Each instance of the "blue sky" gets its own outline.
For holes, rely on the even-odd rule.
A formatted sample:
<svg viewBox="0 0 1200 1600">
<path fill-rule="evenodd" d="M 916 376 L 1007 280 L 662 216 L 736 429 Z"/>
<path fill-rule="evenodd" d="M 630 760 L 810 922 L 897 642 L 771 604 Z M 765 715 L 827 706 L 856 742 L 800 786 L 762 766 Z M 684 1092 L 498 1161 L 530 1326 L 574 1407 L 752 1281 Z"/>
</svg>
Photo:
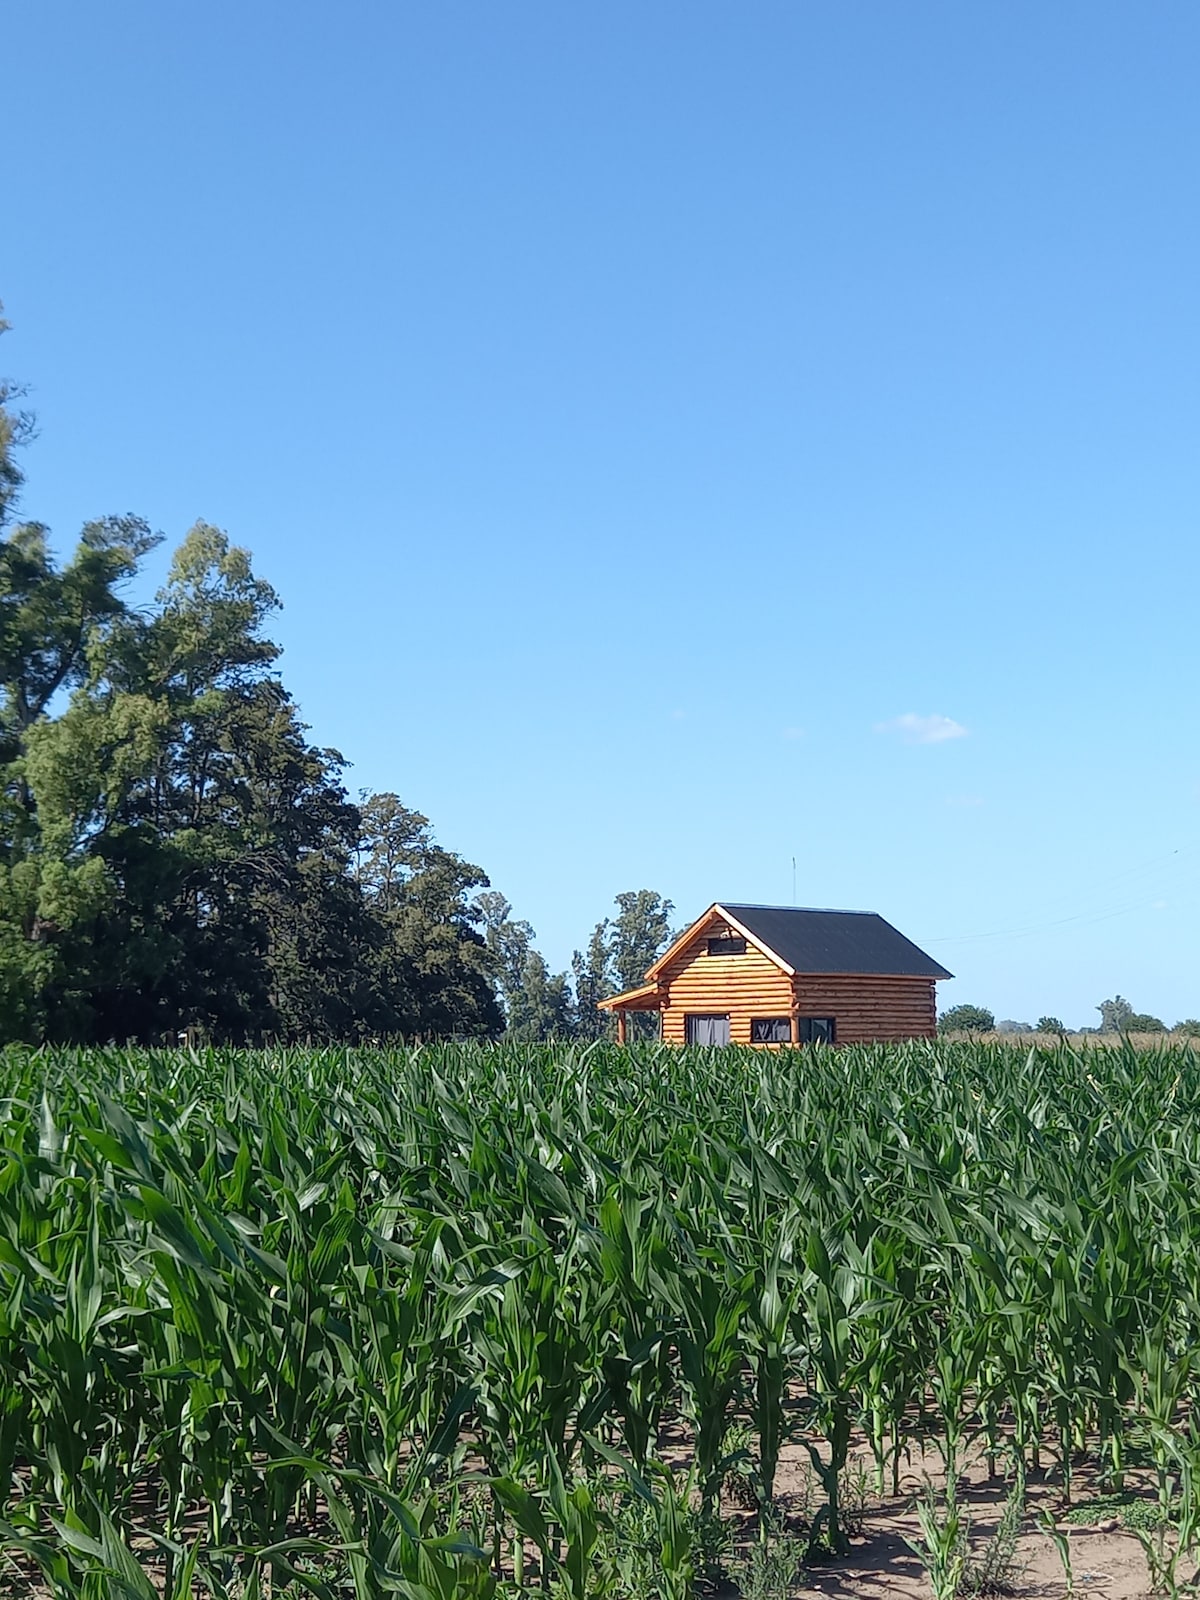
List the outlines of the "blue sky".
<svg viewBox="0 0 1200 1600">
<path fill-rule="evenodd" d="M 283 671 L 315 734 L 351 759 L 350 785 L 395 789 L 507 894 L 560 966 L 621 888 L 657 887 L 689 918 L 715 898 L 776 903 L 799 903 L 879 909 L 959 975 L 941 998 L 1086 1024 L 1115 990 L 1168 1020 L 1199 1014 L 1200 756 L 1196 734 L 1200 376 L 1197 58 L 1200 12 L 1171 0 L 1144 9 L 1102 0 L 603 4 L 68 4 L 45 0 L 8 13 L 1 75 L 9 136 L 0 242 L 0 290 L 11 323 L 0 366 L 31 384 L 42 434 L 28 456 L 24 513 L 50 523 L 63 549 L 87 516 L 135 509 L 175 541 L 198 516 L 225 527 L 282 594 Z"/>
</svg>

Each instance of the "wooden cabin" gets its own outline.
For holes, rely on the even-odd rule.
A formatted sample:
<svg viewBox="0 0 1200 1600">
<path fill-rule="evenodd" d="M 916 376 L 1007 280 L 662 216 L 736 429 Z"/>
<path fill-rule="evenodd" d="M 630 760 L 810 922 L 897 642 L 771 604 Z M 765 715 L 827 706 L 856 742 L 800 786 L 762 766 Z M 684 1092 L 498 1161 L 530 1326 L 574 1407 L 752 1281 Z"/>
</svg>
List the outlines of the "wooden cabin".
<svg viewBox="0 0 1200 1600">
<path fill-rule="evenodd" d="M 618 1040 L 624 1044 L 629 1012 L 659 1012 L 662 1040 L 676 1044 L 741 1045 L 836 1044 L 935 1036 L 936 1028 L 936 981 L 953 976 L 876 913 L 716 903 L 683 932 L 646 973 L 643 985 L 600 1003 L 617 1016 Z"/>
</svg>

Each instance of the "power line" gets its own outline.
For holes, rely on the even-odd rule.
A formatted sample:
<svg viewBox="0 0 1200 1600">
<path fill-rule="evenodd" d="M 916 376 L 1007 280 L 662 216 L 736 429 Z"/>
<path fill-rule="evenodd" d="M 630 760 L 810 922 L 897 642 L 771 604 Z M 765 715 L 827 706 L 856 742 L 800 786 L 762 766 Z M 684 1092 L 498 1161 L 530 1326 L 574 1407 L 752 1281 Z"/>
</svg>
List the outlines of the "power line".
<svg viewBox="0 0 1200 1600">
<path fill-rule="evenodd" d="M 1111 919 L 1151 905 L 1160 896 L 1161 888 L 1152 893 L 1122 904 L 1086 905 L 1081 909 L 1063 917 L 1039 920 L 1011 927 L 934 938 L 924 941 L 931 944 L 956 944 L 994 939 L 1026 937 L 1031 934 L 1075 923 L 1085 925 Z M 1110 875 L 1106 878 L 1105 889 L 1120 881 L 1147 873 L 1161 874 L 1165 866 L 1177 867 L 1184 861 L 1192 861 L 1200 851 L 1200 844 L 1184 847 L 1178 847 L 1167 854 Z M 1064 895 L 1048 902 L 1048 906 L 1062 904 L 1070 898 Z"/>
</svg>

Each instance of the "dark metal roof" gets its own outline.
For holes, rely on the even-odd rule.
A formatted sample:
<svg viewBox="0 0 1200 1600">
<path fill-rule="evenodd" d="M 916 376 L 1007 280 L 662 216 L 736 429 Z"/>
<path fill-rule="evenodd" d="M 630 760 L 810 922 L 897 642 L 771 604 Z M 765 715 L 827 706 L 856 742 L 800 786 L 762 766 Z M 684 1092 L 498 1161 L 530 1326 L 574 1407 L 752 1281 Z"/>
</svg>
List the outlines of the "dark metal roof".
<svg viewBox="0 0 1200 1600">
<path fill-rule="evenodd" d="M 725 901 L 718 903 L 763 944 L 799 974 L 867 974 L 949 978 L 953 976 L 878 914 L 867 912 L 743 905 Z"/>
</svg>

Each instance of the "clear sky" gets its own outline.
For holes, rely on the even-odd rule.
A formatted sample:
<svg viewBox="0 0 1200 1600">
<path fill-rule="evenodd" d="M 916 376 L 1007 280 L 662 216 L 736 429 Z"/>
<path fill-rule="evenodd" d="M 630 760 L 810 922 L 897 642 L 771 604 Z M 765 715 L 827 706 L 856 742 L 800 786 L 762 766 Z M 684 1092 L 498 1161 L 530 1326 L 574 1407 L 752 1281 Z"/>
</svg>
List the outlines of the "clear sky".
<svg viewBox="0 0 1200 1600">
<path fill-rule="evenodd" d="M 64 550 L 85 517 L 133 509 L 176 541 L 198 516 L 225 527 L 282 594 L 283 672 L 318 740 L 345 752 L 352 787 L 390 788 L 434 820 L 441 842 L 482 864 L 562 966 L 619 889 L 657 887 L 689 918 L 717 898 L 778 903 L 798 903 L 878 909 L 959 975 L 940 995 L 1028 1021 L 1047 1011 L 1079 1025 L 1115 990 L 1169 1021 L 1200 1014 L 1200 748 L 1197 737 L 1200 294 L 1200 14 L 1193 1 L 813 0 L 345 4 L 45 0 L 6 9 L 0 52 L 7 157 L 0 217 L 0 292 L 12 323 L 0 367 L 31 384 L 42 435 L 28 454 L 24 513 L 49 523 Z"/>
</svg>

